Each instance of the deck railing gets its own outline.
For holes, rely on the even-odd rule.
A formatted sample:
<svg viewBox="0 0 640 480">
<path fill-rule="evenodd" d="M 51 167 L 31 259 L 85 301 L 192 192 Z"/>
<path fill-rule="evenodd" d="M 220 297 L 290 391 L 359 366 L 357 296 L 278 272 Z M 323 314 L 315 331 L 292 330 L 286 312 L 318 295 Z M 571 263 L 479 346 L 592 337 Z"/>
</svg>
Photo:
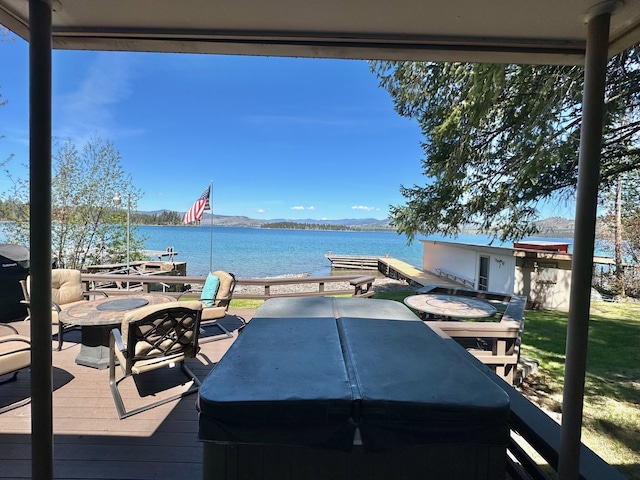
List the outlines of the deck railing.
<svg viewBox="0 0 640 480">
<path fill-rule="evenodd" d="M 550 480 L 556 477 L 561 439 L 561 426 L 553 419 L 532 402 L 525 397 L 515 388 L 508 384 L 488 367 L 470 355 L 469 360 L 491 380 L 504 390 L 510 399 L 510 421 L 511 435 L 508 447 L 507 470 L 511 480 Z M 626 477 L 583 444 L 580 453 L 579 478 L 583 480 L 624 480 Z M 540 466 L 534 455 L 540 456 L 547 462 L 548 466 Z M 452 339 L 447 341 L 453 342 L 457 348 L 462 348 Z"/>
<path fill-rule="evenodd" d="M 237 286 L 259 287 L 247 293 L 237 289 L 232 298 L 239 299 L 255 299 L 264 300 L 277 297 L 320 296 L 333 295 L 350 295 L 356 297 L 368 297 L 374 294 L 372 287 L 375 277 L 371 276 L 351 275 L 341 275 L 337 276 L 307 277 L 283 277 L 252 279 L 237 279 Z M 183 290 L 182 285 L 204 284 L 207 278 L 192 276 L 172 276 L 155 274 L 147 276 L 116 274 L 92 274 L 82 273 L 82 280 L 87 290 L 95 289 L 107 291 L 111 295 L 125 295 L 133 293 L 125 288 L 127 281 L 134 286 L 134 291 L 145 292 L 160 291 L 177 297 Z M 273 287 L 297 285 L 302 287 L 303 291 L 291 291 L 279 292 Z M 176 291 L 170 291 L 172 285 L 177 286 Z M 341 286 L 345 283 L 349 283 L 349 289 Z"/>
<path fill-rule="evenodd" d="M 510 398 L 510 420 L 511 437 L 507 450 L 507 470 L 510 478 L 514 480 L 551 480 L 557 471 L 561 433 L 561 426 L 513 387 L 506 382 L 487 366 L 473 356 L 468 355 L 470 368 L 478 368 L 492 381 L 498 385 Z M 302 296 L 349 295 L 365 297 L 373 294 L 372 285 L 375 277 L 342 275 L 338 276 L 261 279 L 238 279 L 238 285 L 264 286 L 264 294 L 234 294 L 234 298 L 266 299 L 281 296 Z M 582 445 L 581 449 L 579 473 L 581 480 L 625 480 L 624 476 L 587 447 Z M 136 275 L 118 275 L 118 282 L 142 282 L 142 290 L 149 291 L 149 282 L 157 284 L 202 284 L 206 280 L 201 277 L 173 276 L 155 276 L 142 278 Z M 275 294 L 270 291 L 273 285 L 317 284 L 315 291 L 284 294 Z M 89 286 L 100 282 L 113 281 L 114 275 L 102 274 L 82 274 L 82 280 Z M 348 290 L 325 290 L 326 284 L 338 282 L 349 282 L 352 288 Z M 127 295 L 136 293 L 125 289 L 109 289 L 109 295 Z M 450 338 L 444 340 L 453 343 L 455 348 L 463 348 Z M 539 465 L 538 456 L 544 459 L 548 465 Z M 172 294 L 178 296 L 180 291 Z"/>
</svg>

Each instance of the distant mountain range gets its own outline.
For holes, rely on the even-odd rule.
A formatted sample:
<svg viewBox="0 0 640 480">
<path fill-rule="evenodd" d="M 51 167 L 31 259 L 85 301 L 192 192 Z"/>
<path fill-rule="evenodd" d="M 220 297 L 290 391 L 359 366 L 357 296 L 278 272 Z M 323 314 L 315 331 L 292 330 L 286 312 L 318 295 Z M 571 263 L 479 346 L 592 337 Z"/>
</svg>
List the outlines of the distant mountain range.
<svg viewBox="0 0 640 480">
<path fill-rule="evenodd" d="M 292 222 L 304 224 L 325 225 L 339 225 L 353 227 L 361 227 L 372 226 L 378 228 L 389 227 L 390 221 L 389 219 L 382 220 L 373 218 L 359 219 L 339 219 L 335 220 L 301 219 L 285 219 L 281 218 L 271 219 L 255 219 L 244 216 L 234 216 L 213 214 L 214 225 L 223 226 L 248 227 L 259 227 L 264 224 L 268 223 L 287 222 Z M 211 214 L 205 213 L 200 224 L 209 224 L 211 220 Z M 155 211 L 145 211 L 140 213 L 150 215 L 158 215 L 167 210 L 157 210 Z"/>
<path fill-rule="evenodd" d="M 214 214 L 214 225 L 221 226 L 246 227 L 259 227 L 266 223 L 287 222 L 292 222 L 304 224 L 325 225 L 338 225 L 350 227 L 360 227 L 390 228 L 391 219 L 377 219 L 373 218 L 322 220 L 308 218 L 304 219 L 284 219 L 280 218 L 272 219 L 255 219 L 244 216 L 238 216 L 222 215 Z M 573 236 L 575 220 L 558 217 L 551 217 L 536 222 L 541 236 L 566 238 Z M 205 213 L 201 222 L 204 225 L 209 224 L 211 220 L 211 215 Z M 149 212 L 139 212 L 154 215 L 160 214 L 165 210 L 160 210 Z M 468 229 L 469 233 L 472 233 L 472 229 Z"/>
<path fill-rule="evenodd" d="M 539 235 L 549 237 L 572 238 L 574 233 L 575 225 L 575 220 L 558 217 L 552 217 L 535 222 L 539 230 Z"/>
</svg>

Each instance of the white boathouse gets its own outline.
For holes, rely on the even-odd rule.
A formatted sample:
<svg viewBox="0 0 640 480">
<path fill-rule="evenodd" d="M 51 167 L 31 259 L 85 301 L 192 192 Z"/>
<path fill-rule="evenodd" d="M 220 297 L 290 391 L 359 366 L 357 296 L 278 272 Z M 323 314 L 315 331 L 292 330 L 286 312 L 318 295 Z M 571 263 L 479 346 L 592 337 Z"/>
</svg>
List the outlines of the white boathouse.
<svg viewBox="0 0 640 480">
<path fill-rule="evenodd" d="M 571 281 L 571 268 L 572 256 L 568 250 L 569 243 L 538 241 L 526 241 L 515 243 L 513 247 L 496 246 L 460 243 L 436 240 L 420 240 L 423 244 L 423 270 L 431 272 L 449 280 L 455 281 L 469 288 L 500 293 L 523 295 L 527 296 L 529 307 L 559 310 L 568 310 Z M 613 259 L 606 257 L 594 257 L 594 263 L 611 265 Z"/>
</svg>

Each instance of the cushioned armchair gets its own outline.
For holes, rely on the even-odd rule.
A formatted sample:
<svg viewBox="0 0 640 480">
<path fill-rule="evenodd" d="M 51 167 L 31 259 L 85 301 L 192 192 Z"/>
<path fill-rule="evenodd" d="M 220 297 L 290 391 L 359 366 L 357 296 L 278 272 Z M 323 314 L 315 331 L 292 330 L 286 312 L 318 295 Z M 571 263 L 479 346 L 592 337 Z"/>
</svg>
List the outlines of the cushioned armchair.
<svg viewBox="0 0 640 480">
<path fill-rule="evenodd" d="M 201 382 L 185 363 L 185 359 L 195 357 L 199 350 L 198 340 L 202 306 L 201 301 L 188 301 L 176 303 L 151 305 L 130 311 L 124 317 L 120 329 L 113 329 L 110 334 L 109 380 L 112 394 L 120 420 L 196 392 Z M 183 392 L 157 401 L 150 404 L 127 411 L 117 385 L 127 377 L 141 374 L 164 367 L 174 367 L 178 364 L 193 384 L 189 389 Z M 116 365 L 118 361 L 124 375 L 120 380 L 116 380 Z"/>
<path fill-rule="evenodd" d="M 58 345 L 57 350 L 60 351 L 63 343 L 63 332 L 73 326 L 67 326 L 59 321 L 59 313 L 64 310 L 80 302 L 85 301 L 91 296 L 98 295 L 107 296 L 107 294 L 101 291 L 84 291 L 81 279 L 81 273 L 79 270 L 67 269 L 52 269 L 52 325 L 57 328 L 58 340 Z M 28 316 L 25 320 L 29 319 L 31 314 L 29 307 L 30 303 L 30 275 L 24 280 L 19 282 L 22 287 L 24 298 L 23 303 L 27 305 Z"/>
<path fill-rule="evenodd" d="M 179 297 L 179 301 L 182 297 L 189 298 L 197 298 L 198 296 L 203 304 L 202 321 L 202 325 L 216 325 L 228 338 L 233 336 L 218 320 L 224 318 L 227 314 L 230 303 L 232 299 L 236 284 L 236 278 L 232 273 L 218 270 L 209 274 L 203 286 L 202 290 L 189 290 L 182 293 Z M 240 319 L 244 324 L 244 320 Z"/>
<path fill-rule="evenodd" d="M 31 352 L 31 347 L 29 338 L 19 335 L 16 329 L 10 325 L 0 323 L 0 355 L 0 384 L 3 384 L 15 380 L 20 370 L 26 369 L 30 366 Z M 0 414 L 29 403 L 30 397 L 0 408 Z"/>
</svg>

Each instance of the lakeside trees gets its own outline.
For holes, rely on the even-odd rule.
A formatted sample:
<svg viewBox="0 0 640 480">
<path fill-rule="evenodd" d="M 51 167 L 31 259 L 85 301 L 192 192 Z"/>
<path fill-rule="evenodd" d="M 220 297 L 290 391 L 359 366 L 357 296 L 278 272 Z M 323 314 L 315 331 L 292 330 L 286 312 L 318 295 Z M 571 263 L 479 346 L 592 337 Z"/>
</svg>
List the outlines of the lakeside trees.
<svg viewBox="0 0 640 480">
<path fill-rule="evenodd" d="M 123 262 L 126 257 L 126 209 L 117 209 L 113 202 L 114 192 L 127 193 L 131 199 L 131 207 L 133 211 L 141 192 L 133 186 L 131 177 L 122 170 L 120 154 L 112 143 L 96 137 L 89 140 L 79 151 L 70 139 L 54 150 L 52 180 L 52 254 L 60 267 L 80 269 L 87 263 Z M 7 174 L 13 185 L 3 206 L 3 214 L 8 222 L 3 224 L 2 228 L 9 242 L 29 245 L 29 184 L 26 178 L 14 178 L 7 169 Z M 142 248 L 143 240 L 137 234 L 134 225 L 130 229 L 130 250 L 132 259 L 137 258 L 137 251 Z"/>
<path fill-rule="evenodd" d="M 602 229 L 601 233 L 606 243 L 611 246 L 609 250 L 613 253 L 615 264 L 614 279 L 611 286 L 615 293 L 625 295 L 630 288 L 633 296 L 638 296 L 640 292 L 640 273 L 633 269 L 626 270 L 626 264 L 630 263 L 636 265 L 640 264 L 640 171 L 636 170 L 618 175 L 615 182 L 602 191 L 599 199 L 601 206 L 605 212 L 601 219 Z"/>
<path fill-rule="evenodd" d="M 303 223 L 292 221 L 282 221 L 278 222 L 262 223 L 261 228 L 287 229 L 308 230 L 321 230 L 344 231 L 392 231 L 392 229 L 388 227 L 378 226 L 356 226 L 340 225 L 324 223 Z"/>
<path fill-rule="evenodd" d="M 584 68 L 568 66 L 549 66 L 403 62 L 371 62 L 371 69 L 389 93 L 399 114 L 417 120 L 425 137 L 423 167 L 428 183 L 423 186 L 401 186 L 401 193 L 407 200 L 405 205 L 390 206 L 391 218 L 397 229 L 412 239 L 418 233 L 434 233 L 457 234 L 462 226 L 473 224 L 483 233 L 504 239 L 518 239 L 536 232 L 534 221 L 538 218 L 540 205 L 546 201 L 562 202 L 572 199 L 576 188 Z M 640 130 L 640 47 L 635 47 L 609 60 L 601 176 L 604 189 L 613 184 L 618 176 L 639 167 L 638 134 Z"/>
</svg>

